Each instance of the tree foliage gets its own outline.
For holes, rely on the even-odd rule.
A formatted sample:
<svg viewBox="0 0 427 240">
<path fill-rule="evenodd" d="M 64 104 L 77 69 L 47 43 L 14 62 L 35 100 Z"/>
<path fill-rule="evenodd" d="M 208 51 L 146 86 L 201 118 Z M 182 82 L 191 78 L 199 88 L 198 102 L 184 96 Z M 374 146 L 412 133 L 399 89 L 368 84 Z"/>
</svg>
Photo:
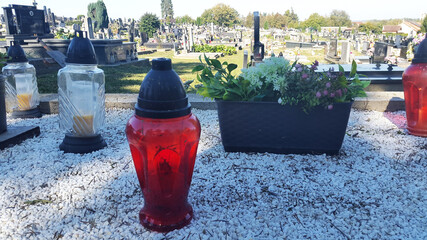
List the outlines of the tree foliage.
<svg viewBox="0 0 427 240">
<path fill-rule="evenodd" d="M 321 27 L 325 27 L 329 25 L 329 18 L 327 17 L 322 16 L 317 13 L 314 13 L 310 15 L 309 18 L 302 22 L 302 27 L 305 28 L 311 28 L 317 30 L 315 31 L 320 31 L 321 29 Z"/>
<path fill-rule="evenodd" d="M 348 14 L 343 10 L 333 10 L 330 15 L 330 22 L 332 26 L 341 27 L 345 26 L 347 27 L 351 27 L 352 23 Z"/>
<path fill-rule="evenodd" d="M 175 22 L 177 24 L 190 24 L 195 23 L 195 20 L 188 15 L 186 15 L 182 16 L 176 17 Z"/>
<path fill-rule="evenodd" d="M 148 37 L 153 37 L 153 35 L 160 27 L 160 21 L 156 15 L 151 13 L 146 13 L 140 18 L 139 29 L 142 33 L 143 32 L 147 33 Z"/>
<path fill-rule="evenodd" d="M 299 20 L 298 16 L 291 7 L 291 10 L 286 10 L 284 16 L 286 17 L 287 21 L 287 23 L 288 27 L 293 28 L 298 28 L 299 26 Z"/>
<path fill-rule="evenodd" d="M 165 22 L 165 23 L 169 25 L 173 22 L 174 16 L 173 18 L 174 14 L 172 2 L 171 0 L 161 0 L 161 10 L 162 18 Z"/>
<path fill-rule="evenodd" d="M 102 0 L 98 0 L 98 1 L 94 3 L 90 3 L 88 6 L 88 11 L 87 16 L 91 18 L 94 27 L 94 31 L 97 31 L 103 28 L 108 28 L 109 20 L 106 6 Z"/>
<path fill-rule="evenodd" d="M 425 33 L 426 31 L 427 33 L 427 14 L 422 21 L 421 26 L 421 31 Z"/>
<path fill-rule="evenodd" d="M 383 25 L 379 22 L 367 21 L 369 22 L 364 23 L 359 25 L 358 30 L 358 31 L 367 33 L 368 34 L 372 33 L 377 34 L 381 34 L 382 32 Z"/>
<path fill-rule="evenodd" d="M 212 22 L 217 25 L 223 25 L 228 27 L 238 23 L 238 19 L 239 15 L 237 11 L 229 6 L 221 3 L 216 5 L 213 8 L 207 9 L 203 12 L 201 16 L 203 23 L 208 23 Z"/>
</svg>

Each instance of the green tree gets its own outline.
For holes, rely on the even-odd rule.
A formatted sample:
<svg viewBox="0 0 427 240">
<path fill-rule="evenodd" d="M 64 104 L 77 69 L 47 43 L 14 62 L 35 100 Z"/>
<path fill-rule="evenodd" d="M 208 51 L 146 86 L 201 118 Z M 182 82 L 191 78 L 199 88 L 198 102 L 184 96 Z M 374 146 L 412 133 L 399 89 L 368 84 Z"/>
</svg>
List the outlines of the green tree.
<svg viewBox="0 0 427 240">
<path fill-rule="evenodd" d="M 369 22 L 364 23 L 359 25 L 358 30 L 358 31 L 368 33 L 381 34 L 382 32 L 383 25 L 379 22 L 367 21 Z"/>
<path fill-rule="evenodd" d="M 183 15 L 185 16 L 176 17 L 175 22 L 177 24 L 190 24 L 195 22 L 194 18 L 193 20 L 189 15 Z"/>
<path fill-rule="evenodd" d="M 139 29 L 142 33 L 143 32 L 147 33 L 148 37 L 153 37 L 153 35 L 160 27 L 160 21 L 156 15 L 151 13 L 146 13 L 140 18 Z"/>
<path fill-rule="evenodd" d="M 109 20 L 106 6 L 102 0 L 98 0 L 98 1 L 94 3 L 90 3 L 88 6 L 88 11 L 87 16 L 91 18 L 94 26 L 94 31 L 98 31 L 102 28 L 108 28 Z"/>
<path fill-rule="evenodd" d="M 83 21 L 83 18 L 86 16 L 82 14 L 78 15 L 76 16 L 78 17 L 76 17 L 78 21 Z"/>
<path fill-rule="evenodd" d="M 201 17 L 197 17 L 194 23 L 198 26 L 204 25 L 203 24 L 203 19 Z"/>
<path fill-rule="evenodd" d="M 161 0 L 161 10 L 162 18 L 168 26 L 169 25 L 173 22 L 173 14 L 174 16 L 173 6 L 171 0 Z"/>
<path fill-rule="evenodd" d="M 286 10 L 284 16 L 285 16 L 287 20 L 287 26 L 291 28 L 295 28 L 299 27 L 299 20 L 298 16 L 291 7 L 291 10 Z"/>
<path fill-rule="evenodd" d="M 307 28 L 312 28 L 318 31 L 322 30 L 321 29 L 321 27 L 323 27 L 327 26 L 328 22 L 328 20 L 327 18 L 322 16 L 317 13 L 314 13 L 310 15 L 308 19 L 307 19 L 302 23 L 302 27 Z"/>
<path fill-rule="evenodd" d="M 249 28 L 253 28 L 254 24 L 254 17 L 252 12 L 250 12 L 245 18 L 243 22 L 243 24 L 244 26 Z"/>
<path fill-rule="evenodd" d="M 330 15 L 330 21 L 332 25 L 332 26 L 343 27 L 341 26 L 351 27 L 352 23 L 349 16 L 345 11 L 341 10 L 333 10 Z"/>
<path fill-rule="evenodd" d="M 425 33 L 426 31 L 427 33 L 427 14 L 422 21 L 421 26 L 421 31 Z"/>
<path fill-rule="evenodd" d="M 238 19 L 239 15 L 237 11 L 229 6 L 221 3 L 216 5 L 212 8 L 211 9 L 207 9 L 202 13 L 201 18 L 202 18 L 204 23 L 207 23 L 212 22 L 217 25 L 231 26 L 238 23 Z"/>
</svg>

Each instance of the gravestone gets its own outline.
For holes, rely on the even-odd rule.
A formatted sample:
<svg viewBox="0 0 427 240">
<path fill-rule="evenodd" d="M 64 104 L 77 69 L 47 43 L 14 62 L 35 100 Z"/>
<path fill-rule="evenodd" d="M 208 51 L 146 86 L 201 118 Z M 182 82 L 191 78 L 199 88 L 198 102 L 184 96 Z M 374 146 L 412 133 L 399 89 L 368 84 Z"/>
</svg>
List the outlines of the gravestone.
<svg viewBox="0 0 427 240">
<path fill-rule="evenodd" d="M 328 56 L 334 57 L 338 57 L 337 56 L 338 40 L 336 39 L 331 39 L 329 47 Z"/>
<path fill-rule="evenodd" d="M 74 31 L 80 31 L 80 25 L 78 24 L 73 24 L 72 27 Z"/>
<path fill-rule="evenodd" d="M 94 39 L 94 34 L 93 30 L 92 19 L 90 17 L 86 17 L 84 23 L 85 31 L 87 31 L 89 39 Z"/>
<path fill-rule="evenodd" d="M 328 51 L 325 57 L 325 60 L 332 63 L 339 63 L 340 59 L 340 56 L 338 56 L 338 50 L 337 52 L 338 44 L 338 40 L 336 39 L 331 39 L 330 43 L 329 44 Z"/>
<path fill-rule="evenodd" d="M 55 29 L 56 25 L 56 21 L 54 13 L 51 13 L 52 17 L 52 27 L 54 27 Z"/>
<path fill-rule="evenodd" d="M 362 53 L 365 54 L 367 53 L 367 51 L 369 48 L 370 43 L 368 41 L 364 41 L 362 45 Z"/>
<path fill-rule="evenodd" d="M 135 23 L 133 19 L 130 25 L 129 32 L 129 40 L 130 42 L 134 42 L 135 32 Z"/>
<path fill-rule="evenodd" d="M 400 48 L 402 38 L 401 35 L 397 35 L 395 41 L 395 46 L 398 48 Z"/>
<path fill-rule="evenodd" d="M 108 39 L 113 39 L 113 34 L 111 29 L 109 28 L 108 27 L 107 34 Z"/>
<path fill-rule="evenodd" d="M 189 32 L 190 36 L 189 37 L 189 50 L 192 51 L 193 51 L 194 40 L 193 31 L 192 27 L 190 27 Z"/>
<path fill-rule="evenodd" d="M 375 63 L 383 63 L 385 58 L 386 56 L 387 58 L 387 53 L 388 45 L 387 43 L 379 42 L 375 42 L 374 48 L 373 61 Z"/>
<path fill-rule="evenodd" d="M 5 18 L 6 26 L 6 33 L 9 35 L 13 35 L 17 34 L 22 35 L 29 35 L 33 36 L 35 35 L 42 36 L 50 33 L 49 24 L 45 20 L 44 11 L 37 9 L 33 6 L 13 5 L 10 7 L 4 7 Z"/>
<path fill-rule="evenodd" d="M 405 59 L 407 58 L 407 54 L 408 48 L 407 46 L 401 46 L 400 49 L 400 56 L 398 57 Z"/>
<path fill-rule="evenodd" d="M 345 41 L 343 42 L 342 43 L 341 59 L 341 63 L 344 64 L 349 64 L 350 62 L 350 43 L 351 42 Z"/>
</svg>

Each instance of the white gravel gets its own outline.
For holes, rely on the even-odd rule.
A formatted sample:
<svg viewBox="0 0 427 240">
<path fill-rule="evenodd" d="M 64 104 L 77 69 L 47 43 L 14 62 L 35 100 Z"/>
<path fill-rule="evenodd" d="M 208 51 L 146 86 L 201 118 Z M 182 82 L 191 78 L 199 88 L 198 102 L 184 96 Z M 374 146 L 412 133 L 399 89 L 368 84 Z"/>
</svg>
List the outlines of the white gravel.
<svg viewBox="0 0 427 240">
<path fill-rule="evenodd" d="M 108 148 L 89 154 L 63 154 L 58 147 L 64 135 L 59 131 L 57 115 L 46 115 L 42 119 L 26 120 L 9 120 L 8 125 L 40 125 L 41 135 L 14 147 L 0 151 L 0 239 L 265 239 L 427 239 L 427 139 L 409 135 L 399 122 L 404 116 L 404 112 L 389 113 L 358 111 L 353 110 L 341 152 L 339 156 L 225 153 L 221 144 L 216 111 L 193 110 L 202 123 L 202 134 L 189 199 L 194 209 L 195 217 L 189 226 L 165 234 L 147 231 L 139 224 L 138 213 L 143 205 L 143 199 L 124 132 L 126 122 L 134 111 L 128 110 L 108 110 L 104 134 Z"/>
</svg>

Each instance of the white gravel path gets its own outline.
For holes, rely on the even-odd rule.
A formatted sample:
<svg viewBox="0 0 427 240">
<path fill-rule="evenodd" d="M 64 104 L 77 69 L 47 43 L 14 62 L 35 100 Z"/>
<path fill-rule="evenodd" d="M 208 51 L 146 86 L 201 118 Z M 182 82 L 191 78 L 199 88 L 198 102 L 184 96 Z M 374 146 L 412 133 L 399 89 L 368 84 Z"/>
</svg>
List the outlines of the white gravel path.
<svg viewBox="0 0 427 240">
<path fill-rule="evenodd" d="M 46 115 L 42 119 L 26 120 L 9 120 L 9 125 L 40 125 L 41 135 L 12 148 L 0 151 L 0 239 L 427 239 L 427 139 L 409 135 L 385 117 L 393 116 L 402 119 L 404 112 L 389 114 L 353 110 L 340 156 L 331 156 L 225 153 L 221 145 L 216 111 L 193 110 L 202 123 L 202 134 L 189 199 L 196 215 L 188 227 L 165 234 L 147 231 L 139 224 L 138 213 L 143 204 L 143 199 L 124 132 L 125 125 L 133 110 L 108 110 L 104 134 L 108 148 L 89 154 L 65 154 L 57 149 L 64 135 L 59 131 L 57 115 Z"/>
</svg>

